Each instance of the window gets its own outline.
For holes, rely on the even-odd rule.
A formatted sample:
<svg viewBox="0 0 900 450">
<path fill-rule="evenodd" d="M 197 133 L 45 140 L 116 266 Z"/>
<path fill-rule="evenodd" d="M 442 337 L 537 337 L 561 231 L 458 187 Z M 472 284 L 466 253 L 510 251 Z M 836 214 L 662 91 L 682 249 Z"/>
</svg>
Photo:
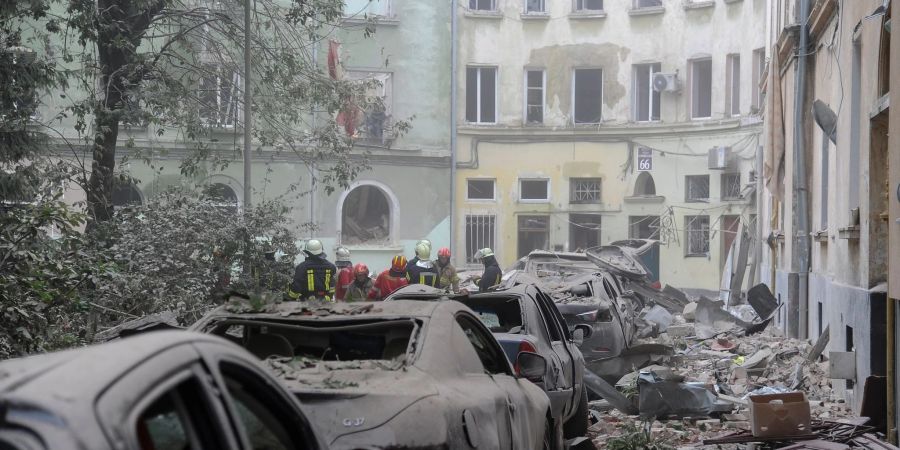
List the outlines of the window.
<svg viewBox="0 0 900 450">
<path fill-rule="evenodd" d="M 495 200 L 495 180 L 491 179 L 467 179 L 467 200 Z"/>
<path fill-rule="evenodd" d="M 727 57 L 726 75 L 727 79 L 726 88 L 726 109 L 731 116 L 740 116 L 740 89 L 741 85 L 740 68 L 740 55 L 736 54 L 732 54 Z"/>
<path fill-rule="evenodd" d="M 477 319 L 472 318 L 467 315 L 459 314 L 456 319 L 457 324 L 461 327 L 469 342 L 477 354 L 486 372 L 493 374 L 509 374 L 509 364 L 505 355 L 496 344 L 496 340 L 479 326 Z"/>
<path fill-rule="evenodd" d="M 526 89 L 525 98 L 525 115 L 526 123 L 531 124 L 539 124 L 543 123 L 545 79 L 545 74 L 544 70 L 526 70 L 525 75 Z"/>
<path fill-rule="evenodd" d="M 540 202 L 549 201 L 549 180 L 545 179 L 519 179 L 520 189 L 520 200 L 525 201 L 536 201 Z"/>
<path fill-rule="evenodd" d="M 575 10 L 578 11 L 590 12 L 591 11 L 603 11 L 603 0 L 575 0 Z"/>
<path fill-rule="evenodd" d="M 690 102 L 691 100 L 691 118 L 696 119 L 711 118 L 712 94 L 712 68 L 711 59 L 694 60 L 690 63 L 691 91 Z"/>
<path fill-rule="evenodd" d="M 662 0 L 634 0 L 633 7 L 635 9 L 657 7 L 663 6 L 662 4 Z"/>
<path fill-rule="evenodd" d="M 862 96 L 862 59 L 861 44 L 858 40 L 854 40 L 852 45 L 850 79 L 850 132 L 849 155 L 847 167 L 848 173 L 848 180 L 852 180 L 849 184 L 848 207 L 847 212 L 860 207 L 859 179 L 861 174 L 859 166 L 861 138 L 860 123 L 862 116 L 861 106 Z M 853 225 L 851 218 L 847 220 Z"/>
<path fill-rule="evenodd" d="M 496 10 L 496 0 L 469 0 L 469 9 L 479 11 L 492 11 Z"/>
<path fill-rule="evenodd" d="M 473 258 L 478 250 L 485 248 L 495 248 L 496 218 L 494 215 L 467 215 L 465 218 L 465 230 L 466 262 L 470 264 L 479 262 Z"/>
<path fill-rule="evenodd" d="M 601 214 L 569 214 L 569 250 L 574 252 L 598 246 L 600 245 L 601 221 Z"/>
<path fill-rule="evenodd" d="M 202 65 L 203 73 L 200 83 L 199 95 L 200 105 L 200 119 L 210 127 L 229 128 L 236 125 L 240 107 L 239 99 L 240 95 L 239 90 L 241 79 L 239 72 L 220 64 L 206 63 Z"/>
<path fill-rule="evenodd" d="M 655 183 L 652 177 L 649 172 L 641 172 L 637 179 L 635 183 L 634 196 L 656 196 Z"/>
<path fill-rule="evenodd" d="M 766 61 L 765 60 L 765 49 L 761 48 L 753 51 L 753 70 L 751 82 L 751 90 L 752 94 L 751 101 L 751 113 L 757 114 L 762 110 L 764 102 L 760 85 L 762 84 Z"/>
<path fill-rule="evenodd" d="M 685 202 L 708 202 L 709 198 L 709 175 L 699 175 L 695 176 L 687 176 L 686 179 Z"/>
<path fill-rule="evenodd" d="M 634 65 L 633 77 L 634 106 L 634 120 L 638 122 L 658 121 L 660 118 L 660 92 L 653 88 L 653 74 L 660 72 L 661 68 L 661 63 L 653 63 L 651 64 L 642 64 Z"/>
<path fill-rule="evenodd" d="M 366 16 L 388 16 L 390 12 L 389 7 L 390 0 L 345 0 L 344 5 L 344 15 L 351 18 L 355 17 L 362 18 Z"/>
<path fill-rule="evenodd" d="M 602 69 L 577 69 L 574 71 L 573 94 L 573 110 L 574 122 L 577 124 L 596 124 L 601 122 L 602 96 Z"/>
<path fill-rule="evenodd" d="M 721 198 L 724 200 L 737 200 L 741 199 L 741 190 L 742 190 L 740 173 L 726 173 L 721 175 Z"/>
<path fill-rule="evenodd" d="M 685 216 L 686 243 L 687 247 L 686 256 L 707 256 L 709 249 L 709 216 L 704 215 L 702 216 Z"/>
<path fill-rule="evenodd" d="M 518 216 L 518 258 L 526 256 L 534 250 L 549 250 L 549 216 L 530 215 L 526 216 Z"/>
<path fill-rule="evenodd" d="M 659 216 L 629 216 L 629 239 L 659 239 L 659 230 L 660 220 Z"/>
<path fill-rule="evenodd" d="M 172 449 L 221 448 L 224 443 L 220 441 L 217 428 L 207 410 L 209 406 L 206 400 L 204 387 L 194 378 L 188 378 L 162 394 L 141 412 L 133 429 L 140 448 L 144 450 L 161 449 Z"/>
<path fill-rule="evenodd" d="M 391 218 L 391 207 L 387 194 L 378 187 L 371 185 L 363 185 L 355 188 L 345 197 L 342 207 L 341 232 L 341 243 L 347 245 L 357 245 L 363 243 L 381 245 L 386 245 L 390 243 Z"/>
<path fill-rule="evenodd" d="M 358 132 L 359 136 L 379 140 L 384 138 L 384 132 L 390 129 L 390 119 L 392 115 L 392 73 L 386 72 L 345 71 L 346 80 L 354 80 L 365 87 L 365 91 L 355 102 L 360 109 L 353 128 Z"/>
<path fill-rule="evenodd" d="M 493 67 L 468 67 L 466 81 L 466 121 L 473 123 L 495 123 L 497 113 L 496 108 L 497 104 L 496 99 L 497 68 Z"/>
<path fill-rule="evenodd" d="M 525 0 L 525 13 L 545 13 L 546 11 L 545 0 Z"/>
<path fill-rule="evenodd" d="M 570 203 L 577 204 L 597 204 L 601 203 L 601 178 L 572 178 L 570 181 Z"/>
<path fill-rule="evenodd" d="M 239 201 L 236 193 L 233 188 L 223 183 L 213 183 L 205 188 L 205 193 L 209 200 L 214 203 L 215 206 L 223 208 L 228 211 L 235 214 L 238 212 Z"/>
<path fill-rule="evenodd" d="M 118 208 L 133 205 L 138 205 L 142 204 L 142 198 L 140 192 L 133 182 L 119 181 L 118 179 L 114 184 L 113 190 L 111 196 L 111 203 L 114 207 Z M 236 197 L 234 203 L 236 203 Z"/>
<path fill-rule="evenodd" d="M 720 217 L 720 234 L 721 238 L 720 259 L 720 269 L 726 264 L 729 253 L 740 229 L 741 217 L 737 215 L 724 215 Z M 738 255 L 732 255 L 734 259 Z"/>
</svg>

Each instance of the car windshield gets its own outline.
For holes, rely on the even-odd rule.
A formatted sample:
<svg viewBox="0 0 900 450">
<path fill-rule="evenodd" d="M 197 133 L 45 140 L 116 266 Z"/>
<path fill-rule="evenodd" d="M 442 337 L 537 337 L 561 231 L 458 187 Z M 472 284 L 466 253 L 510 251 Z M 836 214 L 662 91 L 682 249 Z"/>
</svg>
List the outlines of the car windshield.
<svg viewBox="0 0 900 450">
<path fill-rule="evenodd" d="M 522 312 L 519 300 L 515 298 L 493 297 L 476 297 L 460 300 L 473 310 L 485 326 L 489 328 L 491 332 L 500 333 L 521 333 L 523 328 Z"/>
</svg>

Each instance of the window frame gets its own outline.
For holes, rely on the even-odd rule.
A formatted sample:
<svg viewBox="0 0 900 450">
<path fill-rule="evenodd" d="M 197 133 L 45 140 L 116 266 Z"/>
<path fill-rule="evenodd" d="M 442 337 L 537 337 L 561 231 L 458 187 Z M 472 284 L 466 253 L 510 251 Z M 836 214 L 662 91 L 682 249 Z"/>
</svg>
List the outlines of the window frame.
<svg viewBox="0 0 900 450">
<path fill-rule="evenodd" d="M 470 124 L 481 125 L 495 125 L 499 123 L 499 66 L 495 65 L 487 65 L 471 64 L 466 66 L 467 76 L 469 69 L 476 69 L 477 76 L 476 81 L 476 121 L 468 121 L 468 103 L 466 103 L 465 114 L 465 122 Z M 482 118 L 481 98 L 482 83 L 481 81 L 483 69 L 494 69 L 494 121 L 483 121 Z"/>
<path fill-rule="evenodd" d="M 497 241 L 498 215 L 494 214 L 464 214 L 463 219 L 464 233 L 463 238 L 466 262 L 468 264 L 474 264 L 478 262 L 474 257 L 478 250 L 487 247 L 497 250 L 495 244 Z M 475 235 L 471 240 L 474 244 L 470 249 L 469 240 L 469 229 L 477 226 L 482 229 L 480 236 L 482 238 L 478 243 Z M 484 223 L 489 221 L 490 229 L 490 236 L 487 236 L 482 230 L 488 226 Z M 478 218 L 478 224 L 474 223 L 476 218 Z"/>
<path fill-rule="evenodd" d="M 713 90 L 712 86 L 713 82 L 713 62 L 712 57 L 702 57 L 689 60 L 690 76 L 690 95 L 688 96 L 689 104 L 688 112 L 691 120 L 708 120 L 712 119 L 713 113 L 713 98 Z M 695 115 L 695 107 L 698 103 L 697 98 L 698 92 L 697 85 L 696 64 L 709 62 L 709 116 L 703 116 Z"/>
<path fill-rule="evenodd" d="M 657 91 L 653 88 L 653 78 L 656 73 L 661 73 L 661 63 L 657 62 L 650 63 L 632 64 L 632 87 L 633 93 L 632 98 L 633 120 L 637 123 L 652 123 L 661 121 L 661 92 Z M 649 103 L 647 120 L 642 120 L 639 116 L 640 112 L 639 105 L 641 103 L 638 98 L 640 92 L 638 89 L 638 70 L 648 67 L 649 71 L 648 99 Z M 654 118 L 654 106 L 659 107 L 659 115 Z"/>
<path fill-rule="evenodd" d="M 605 72 L 603 68 L 598 66 L 586 66 L 582 67 L 576 67 L 572 69 L 571 82 L 571 115 L 573 126 L 595 126 L 603 123 L 603 104 L 605 92 L 604 86 L 605 80 Z M 577 95 L 577 73 L 580 71 L 585 71 L 588 70 L 600 70 L 600 98 L 598 99 L 600 115 L 597 122 L 579 122 L 576 116 L 577 105 L 576 104 L 577 99 L 581 97 Z"/>
<path fill-rule="evenodd" d="M 478 2 L 483 0 L 469 0 L 466 8 L 470 11 L 478 13 L 493 12 L 498 11 L 498 0 L 489 0 L 491 4 L 491 9 L 481 9 L 477 8 Z M 472 6 L 474 2 L 476 6 L 474 9 Z"/>
<path fill-rule="evenodd" d="M 628 226 L 629 228 L 628 233 L 629 239 L 650 239 L 659 240 L 660 229 L 659 231 L 660 215 L 630 215 L 628 218 Z M 651 224 L 654 219 L 657 223 L 654 231 L 652 225 L 649 227 L 652 231 L 648 237 L 641 236 L 639 232 L 635 233 L 641 229 L 640 224 L 646 220 L 651 220 Z"/>
<path fill-rule="evenodd" d="M 539 233 L 545 236 L 545 240 L 547 247 L 550 247 L 551 241 L 550 242 L 551 235 L 550 214 L 529 213 L 529 214 L 516 215 L 516 235 L 517 257 L 520 258 L 525 257 L 535 248 L 522 248 L 522 234 L 526 233 L 529 235 Z M 523 220 L 543 220 L 545 224 L 545 228 L 538 229 L 534 228 L 523 228 L 522 223 Z"/>
<path fill-rule="evenodd" d="M 727 102 L 726 115 L 730 117 L 739 117 L 741 114 L 741 98 L 740 94 L 741 84 L 741 78 L 740 74 L 741 68 L 741 60 L 739 52 L 726 55 L 726 98 Z"/>
<path fill-rule="evenodd" d="M 709 174 L 702 174 L 698 175 L 685 175 L 685 203 L 709 203 L 710 199 L 710 178 Z M 693 180 L 703 179 L 704 177 L 706 181 L 707 191 L 707 198 L 691 197 L 691 184 Z"/>
<path fill-rule="evenodd" d="M 518 186 L 519 190 L 518 195 L 518 201 L 521 203 L 549 203 L 551 200 L 551 178 L 529 177 L 520 177 L 518 180 Z M 530 181 L 546 181 L 546 198 L 540 199 L 528 199 L 524 198 L 523 193 L 523 182 L 527 182 Z"/>
<path fill-rule="evenodd" d="M 741 172 L 725 172 L 720 175 L 720 197 L 722 201 L 727 201 L 744 200 L 741 196 Z M 728 193 L 727 186 L 727 182 L 726 177 L 737 177 L 737 182 L 738 188 L 736 196 L 727 196 L 726 193 Z"/>
<path fill-rule="evenodd" d="M 548 13 L 547 6 L 547 0 L 538 0 L 541 5 L 541 9 L 538 11 L 529 11 L 528 4 L 530 0 L 523 0 L 523 14 L 530 15 L 528 14 L 537 15 L 542 15 Z"/>
<path fill-rule="evenodd" d="M 707 257 L 711 249 L 710 216 L 708 215 L 684 215 L 685 243 L 685 257 Z M 705 242 L 706 252 L 692 252 L 692 236 L 696 233 L 705 233 Z M 702 229 L 696 230 L 691 227 L 697 219 L 701 219 L 705 220 L 706 226 L 705 230 Z"/>
<path fill-rule="evenodd" d="M 591 0 L 573 0 L 572 10 L 576 13 L 585 14 L 598 14 L 606 11 L 605 8 L 605 4 L 604 0 L 599 0 L 601 5 L 600 9 L 588 9 L 584 8 L 584 3 Z M 579 4 L 583 5 L 579 8 Z"/>
<path fill-rule="evenodd" d="M 239 71 L 222 62 L 202 62 L 200 66 L 214 66 L 216 73 L 212 76 L 201 75 L 197 89 L 199 101 L 197 113 L 201 123 L 210 128 L 219 129 L 234 129 L 242 119 L 243 107 L 241 100 L 241 94 L 243 79 Z M 232 88 L 228 103 L 234 106 L 233 113 L 229 114 L 221 112 L 224 106 L 223 100 L 224 74 L 225 70 L 230 70 L 232 75 L 230 84 Z M 214 107 L 206 106 L 203 101 L 207 92 L 214 92 L 216 98 Z M 203 89 L 204 81 L 213 77 L 215 81 L 215 89 Z M 204 108 L 215 112 L 215 120 L 209 117 L 204 117 Z M 233 123 L 227 123 L 230 117 Z"/>
<path fill-rule="evenodd" d="M 535 126 L 544 124 L 544 117 L 546 110 L 546 84 L 547 78 L 546 69 L 542 68 L 533 68 L 527 67 L 524 69 L 523 92 L 523 123 L 527 126 Z M 528 77 L 530 72 L 541 72 L 542 79 L 540 88 L 541 92 L 541 120 L 538 122 L 533 122 L 528 120 L 529 110 L 529 92 L 535 87 L 530 87 Z"/>
<path fill-rule="evenodd" d="M 480 319 L 465 311 L 459 311 L 454 314 L 454 319 L 457 324 L 465 334 L 467 329 L 462 322 L 470 322 L 470 327 L 474 333 L 479 334 L 481 339 L 485 341 L 492 351 L 490 357 L 494 359 L 500 370 L 495 372 L 486 367 L 480 355 L 479 350 L 472 345 L 473 350 L 479 355 L 479 359 L 486 373 L 492 375 L 506 375 L 514 377 L 509 361 L 502 349 L 499 345 L 491 332 L 487 328 Z"/>
<path fill-rule="evenodd" d="M 640 6 L 640 2 L 643 0 L 633 0 L 632 3 L 632 9 L 635 10 L 641 10 L 651 8 L 655 8 L 664 7 L 663 1 L 661 0 L 655 0 L 653 1 L 658 1 L 660 3 L 656 5 L 644 6 Z"/>
<path fill-rule="evenodd" d="M 752 56 L 753 71 L 751 75 L 751 114 L 758 114 L 762 111 L 764 102 L 763 93 L 760 85 L 763 80 L 763 76 L 765 72 L 766 62 L 765 47 L 753 49 Z"/>
<path fill-rule="evenodd" d="M 373 14 L 368 12 L 368 7 L 372 5 L 373 1 L 379 1 L 377 0 L 368 0 L 365 8 L 352 14 L 348 14 L 346 9 L 347 5 L 345 4 L 342 14 L 345 19 L 358 20 L 362 20 L 366 17 L 388 18 L 393 17 L 393 5 L 391 0 L 379 0 L 385 2 L 385 9 L 384 13 L 378 14 Z"/>
<path fill-rule="evenodd" d="M 603 198 L 603 177 L 573 177 L 569 179 L 569 204 L 602 204 Z M 592 181 L 596 181 L 597 185 L 597 190 L 596 200 L 575 200 L 575 194 L 577 190 L 575 186 L 576 183 L 585 182 L 589 182 Z"/>
<path fill-rule="evenodd" d="M 466 201 L 473 202 L 495 202 L 497 199 L 497 185 L 496 178 L 480 177 L 473 177 L 471 178 L 466 178 Z M 469 183 L 472 181 L 492 181 L 492 194 L 491 198 L 473 198 L 469 196 Z"/>
</svg>

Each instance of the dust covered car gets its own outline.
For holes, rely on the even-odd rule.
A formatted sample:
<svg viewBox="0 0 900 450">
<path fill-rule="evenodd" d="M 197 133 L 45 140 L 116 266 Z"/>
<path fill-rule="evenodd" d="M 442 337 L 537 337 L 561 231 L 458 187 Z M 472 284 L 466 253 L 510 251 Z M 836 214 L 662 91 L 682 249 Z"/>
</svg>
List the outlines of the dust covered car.
<svg viewBox="0 0 900 450">
<path fill-rule="evenodd" d="M 192 329 L 225 337 L 251 351 L 267 365 L 302 402 L 312 422 L 332 449 L 377 449 L 388 448 L 423 449 L 468 448 L 491 449 L 545 449 L 561 447 L 561 436 L 554 432 L 548 396 L 529 379 L 539 383 L 547 370 L 545 359 L 533 353 L 522 353 L 517 361 L 522 377 L 515 375 L 500 345 L 473 312 L 459 302 L 426 302 L 408 301 L 361 303 L 294 302 L 255 304 L 234 297 L 230 303 L 203 317 Z"/>
<path fill-rule="evenodd" d="M 214 336 L 178 331 L 160 331 L 89 347 L 5 361 L 0 366 L 0 449 L 92 449 L 306 449 L 310 450 L 327 448 L 317 437 L 296 399 L 246 351 Z"/>
</svg>

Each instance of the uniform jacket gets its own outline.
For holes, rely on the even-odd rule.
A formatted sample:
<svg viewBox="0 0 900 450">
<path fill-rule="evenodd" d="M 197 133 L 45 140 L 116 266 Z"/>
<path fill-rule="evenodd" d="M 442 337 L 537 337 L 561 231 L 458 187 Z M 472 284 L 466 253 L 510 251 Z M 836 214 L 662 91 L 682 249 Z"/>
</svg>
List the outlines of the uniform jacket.
<svg viewBox="0 0 900 450">
<path fill-rule="evenodd" d="M 329 300 L 333 300 L 335 292 L 336 268 L 333 264 L 323 257 L 312 255 L 296 267 L 294 277 L 288 292 L 289 297 L 296 300 L 305 300 L 312 297 Z"/>
<path fill-rule="evenodd" d="M 382 300 L 398 289 L 409 284 L 405 274 L 391 271 L 389 268 L 380 273 L 374 284 L 374 298 L 378 300 Z"/>
</svg>

